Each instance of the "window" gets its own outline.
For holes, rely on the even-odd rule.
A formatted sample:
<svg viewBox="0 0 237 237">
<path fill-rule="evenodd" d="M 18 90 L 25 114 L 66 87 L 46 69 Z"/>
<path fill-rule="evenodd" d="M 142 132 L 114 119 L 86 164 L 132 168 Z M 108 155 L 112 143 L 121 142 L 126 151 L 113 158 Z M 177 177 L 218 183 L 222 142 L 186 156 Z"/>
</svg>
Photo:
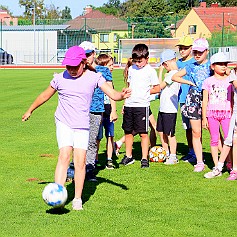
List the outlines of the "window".
<svg viewBox="0 0 237 237">
<path fill-rule="evenodd" d="M 92 43 L 95 43 L 95 35 L 92 35 L 91 39 Z"/>
<path fill-rule="evenodd" d="M 197 26 L 198 25 L 190 25 L 188 31 L 189 34 L 196 34 Z"/>
<path fill-rule="evenodd" d="M 116 33 L 114 33 L 114 40 L 112 41 L 117 42 L 118 34 Z"/>
<path fill-rule="evenodd" d="M 109 34 L 100 34 L 100 42 L 109 42 Z"/>
</svg>

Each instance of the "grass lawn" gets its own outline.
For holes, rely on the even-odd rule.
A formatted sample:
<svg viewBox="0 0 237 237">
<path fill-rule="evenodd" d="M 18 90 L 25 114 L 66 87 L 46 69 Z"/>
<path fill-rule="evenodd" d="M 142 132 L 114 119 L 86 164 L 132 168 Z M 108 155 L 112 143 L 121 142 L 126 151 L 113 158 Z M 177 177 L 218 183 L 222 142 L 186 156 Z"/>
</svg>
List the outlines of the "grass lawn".
<svg viewBox="0 0 237 237">
<path fill-rule="evenodd" d="M 124 154 L 124 146 L 118 158 L 114 157 L 115 162 L 118 168 L 113 170 L 102 169 L 98 171 L 98 183 L 86 182 L 83 193 L 84 211 L 72 211 L 71 202 L 73 198 L 74 186 L 70 183 L 65 183 L 69 193 L 69 197 L 65 208 L 61 212 L 57 212 L 46 205 L 41 198 L 43 187 L 54 180 L 54 173 L 58 152 L 55 133 L 54 114 L 57 103 L 57 96 L 53 97 L 45 104 L 35 111 L 29 121 L 22 123 L 20 118 L 26 110 L 40 92 L 46 88 L 52 78 L 53 72 L 61 70 L 12 70 L 0 69 L 1 91 L 0 97 L 1 105 L 0 133 L 1 139 L 0 174 L 1 178 L 0 189 L 0 200 L 1 204 L 0 219 L 1 228 L 0 236 L 36 236 L 58 236 L 84 236 L 88 237 L 107 236 L 155 236 L 159 237 L 166 236 L 197 236 L 217 237 L 236 236 L 237 230 L 236 218 L 237 214 L 237 186 L 236 181 L 227 181 L 228 173 L 226 172 L 220 177 L 210 180 L 203 178 L 204 172 L 194 174 L 192 165 L 182 162 L 171 167 L 160 163 L 151 163 L 149 169 L 140 169 L 141 154 L 139 137 L 135 136 L 134 150 L 135 164 L 125 167 L 118 167 L 118 165 Z M 185 132 L 182 127 L 179 113 L 177 124 L 176 134 L 178 142 L 178 153 L 179 160 L 187 151 Z M 205 171 L 209 171 L 212 167 L 208 132 L 204 130 L 203 139 L 203 150 L 207 165 Z M 123 86 L 122 70 L 115 70 L 113 74 L 116 89 L 120 90 Z M 115 126 L 115 139 L 120 138 L 123 134 L 121 127 L 122 117 L 119 113 L 119 119 Z M 99 159 L 105 162 L 105 140 L 102 140 Z M 150 104 L 156 118 L 160 101 L 155 101 Z M 123 102 L 118 102 L 117 106 L 119 112 Z M 157 144 L 161 143 L 158 138 Z"/>
</svg>

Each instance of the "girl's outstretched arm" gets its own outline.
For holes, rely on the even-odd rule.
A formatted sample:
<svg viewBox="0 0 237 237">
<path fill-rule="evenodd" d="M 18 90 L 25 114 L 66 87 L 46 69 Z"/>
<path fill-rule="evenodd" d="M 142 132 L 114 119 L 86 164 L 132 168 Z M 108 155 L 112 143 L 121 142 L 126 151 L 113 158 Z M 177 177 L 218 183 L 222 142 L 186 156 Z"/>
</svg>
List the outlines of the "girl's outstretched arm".
<svg viewBox="0 0 237 237">
<path fill-rule="evenodd" d="M 100 88 L 102 91 L 112 99 L 116 101 L 119 101 L 127 98 L 130 97 L 131 93 L 131 89 L 127 88 L 125 88 L 121 91 L 123 92 L 119 92 L 115 90 L 108 85 L 109 84 L 105 82 L 105 83 L 102 84 Z"/>
<path fill-rule="evenodd" d="M 56 91 L 53 87 L 49 86 L 46 90 L 41 93 L 32 104 L 26 112 L 22 117 L 22 121 L 24 121 L 28 120 L 34 110 L 40 106 L 52 97 L 56 92 Z"/>
</svg>

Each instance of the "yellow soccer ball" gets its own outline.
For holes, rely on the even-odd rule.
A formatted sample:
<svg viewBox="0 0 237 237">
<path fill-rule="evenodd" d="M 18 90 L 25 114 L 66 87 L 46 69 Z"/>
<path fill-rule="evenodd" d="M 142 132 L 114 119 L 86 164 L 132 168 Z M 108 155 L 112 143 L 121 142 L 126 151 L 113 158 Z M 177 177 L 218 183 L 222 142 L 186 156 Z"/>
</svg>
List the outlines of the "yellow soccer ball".
<svg viewBox="0 0 237 237">
<path fill-rule="evenodd" d="M 149 154 L 149 158 L 151 162 L 164 162 L 166 158 L 166 151 L 162 148 L 164 147 L 159 146 L 155 146 L 151 148 L 150 149 Z"/>
</svg>

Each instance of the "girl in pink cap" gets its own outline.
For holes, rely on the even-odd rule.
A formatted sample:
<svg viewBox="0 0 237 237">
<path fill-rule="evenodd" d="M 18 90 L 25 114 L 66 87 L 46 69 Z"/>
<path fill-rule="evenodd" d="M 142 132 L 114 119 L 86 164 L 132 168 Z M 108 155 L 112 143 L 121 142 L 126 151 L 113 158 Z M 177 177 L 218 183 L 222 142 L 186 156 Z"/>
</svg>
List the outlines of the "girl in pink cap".
<svg viewBox="0 0 237 237">
<path fill-rule="evenodd" d="M 55 182 L 63 186 L 64 186 L 66 179 L 68 166 L 70 162 L 70 154 L 74 151 L 74 159 L 75 175 L 74 179 L 75 183 L 75 196 L 72 202 L 72 208 L 75 210 L 82 210 L 82 201 L 81 199 L 85 176 L 85 167 L 86 153 L 88 145 L 89 133 L 89 111 L 93 93 L 95 88 L 98 87 L 114 100 L 122 100 L 130 96 L 130 89 L 125 89 L 121 92 L 117 92 L 106 83 L 104 78 L 101 75 L 86 69 L 86 57 L 84 49 L 78 46 L 72 46 L 66 53 L 62 64 L 66 66 L 66 71 L 55 75 L 47 89 L 40 94 L 22 117 L 22 121 L 28 120 L 35 109 L 39 107 L 53 96 L 58 91 L 58 105 L 55 113 L 56 131 L 57 139 L 59 150 L 59 155 L 55 173 Z"/>
</svg>

